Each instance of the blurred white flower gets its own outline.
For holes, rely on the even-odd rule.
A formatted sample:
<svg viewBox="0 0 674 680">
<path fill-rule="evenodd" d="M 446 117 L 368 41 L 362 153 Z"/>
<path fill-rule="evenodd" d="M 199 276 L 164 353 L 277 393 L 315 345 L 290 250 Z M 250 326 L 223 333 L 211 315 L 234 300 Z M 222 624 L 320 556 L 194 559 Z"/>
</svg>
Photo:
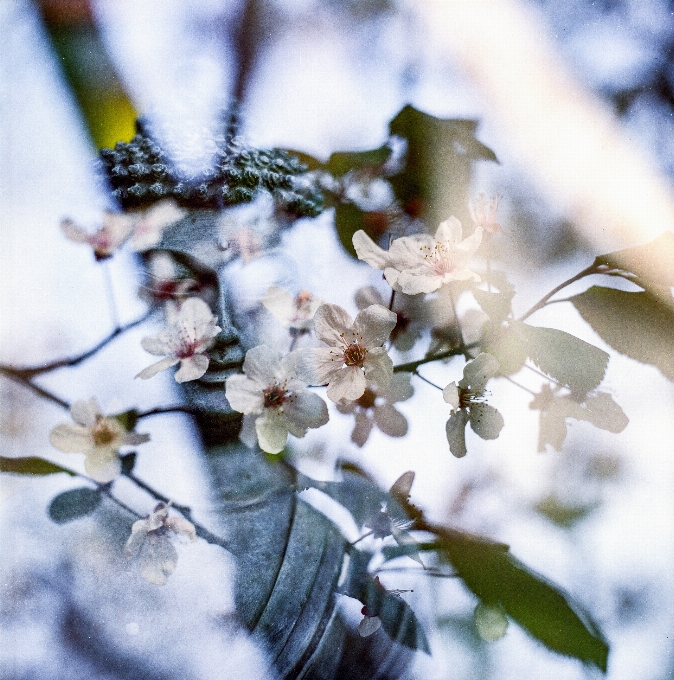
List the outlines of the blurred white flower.
<svg viewBox="0 0 674 680">
<path fill-rule="evenodd" d="M 216 324 L 217 320 L 206 303 L 199 298 L 189 298 L 179 305 L 167 303 L 166 307 L 168 327 L 157 335 L 145 337 L 141 342 L 142 347 L 151 354 L 167 357 L 145 369 L 135 376 L 146 379 L 179 363 L 180 367 L 175 374 L 175 380 L 180 383 L 197 379 L 204 375 L 209 365 L 209 358 L 205 351 L 213 344 L 215 336 L 222 330 Z"/>
<path fill-rule="evenodd" d="M 301 358 L 297 366 L 299 377 L 312 385 L 327 385 L 327 396 L 335 402 L 356 400 L 364 394 L 368 380 L 385 389 L 393 378 L 393 364 L 387 352 L 382 346 L 396 325 L 396 315 L 381 305 L 372 305 L 361 311 L 354 321 L 345 310 L 335 304 L 323 304 L 317 311 L 314 318 L 315 335 L 330 347 L 324 348 L 310 348 L 299 350 Z"/>
<path fill-rule="evenodd" d="M 383 269 L 385 278 L 394 290 L 412 295 L 432 292 L 453 281 L 480 281 L 480 277 L 468 269 L 468 264 L 480 244 L 483 230 L 478 226 L 472 235 L 462 241 L 462 226 L 454 216 L 440 224 L 434 237 L 427 234 L 418 234 L 395 239 L 387 252 L 376 245 L 364 231 L 360 230 L 353 235 L 353 244 L 358 257 L 377 269 Z"/>
<path fill-rule="evenodd" d="M 60 225 L 63 233 L 69 240 L 79 243 L 86 243 L 92 247 L 96 260 L 100 261 L 111 257 L 118 248 L 128 239 L 132 232 L 134 221 L 130 215 L 106 211 L 104 215 L 103 226 L 93 233 L 88 232 L 70 219 L 64 219 Z"/>
<path fill-rule="evenodd" d="M 169 508 L 161 502 L 156 507 L 153 513 L 146 518 L 135 522 L 132 527 L 132 532 L 125 546 L 125 553 L 130 557 L 138 557 L 140 564 L 140 570 L 142 577 L 152 584 L 163 585 L 176 568 L 178 556 L 177 552 L 172 543 L 172 535 L 185 537 L 192 541 L 197 541 L 196 531 L 194 525 L 186 519 L 174 516 L 169 518 Z"/>
<path fill-rule="evenodd" d="M 64 423 L 57 426 L 50 433 L 51 444 L 61 451 L 69 453 L 83 453 L 85 457 L 84 468 L 90 477 L 100 483 L 107 483 L 116 478 L 121 472 L 121 464 L 119 456 L 119 449 L 124 446 L 134 446 L 149 441 L 149 435 L 128 432 L 119 420 L 113 417 L 102 416 L 97 400 L 93 397 L 87 401 L 83 400 L 77 401 L 71 406 L 71 415 L 76 424 Z"/>
<path fill-rule="evenodd" d="M 343 401 L 337 403 L 337 409 L 344 414 L 353 414 L 355 418 L 355 426 L 350 439 L 361 448 L 366 443 L 371 431 L 375 425 L 384 433 L 392 437 L 402 437 L 408 432 L 408 424 L 405 416 L 396 409 L 393 404 L 409 399 L 414 393 L 414 389 L 410 383 L 411 374 L 407 373 L 395 373 L 387 387 L 382 388 L 372 383 L 368 384 L 362 396 L 354 401 Z"/>
<path fill-rule="evenodd" d="M 304 290 L 294 296 L 289 292 L 277 286 L 270 286 L 265 296 L 261 301 L 264 306 L 281 324 L 285 328 L 303 332 L 310 330 L 313 325 L 313 318 L 317 309 L 324 303 L 321 299 Z"/>
<path fill-rule="evenodd" d="M 186 210 L 179 208 L 175 201 L 171 199 L 166 199 L 156 203 L 146 210 L 136 211 L 129 214 L 133 225 L 132 248 L 138 252 L 142 252 L 155 246 L 160 241 L 164 231 L 167 227 L 181 219 L 187 214 Z"/>
<path fill-rule="evenodd" d="M 272 454 L 279 453 L 285 447 L 289 433 L 297 437 L 304 437 L 309 428 L 318 428 L 328 422 L 328 409 L 322 398 L 306 389 L 306 383 L 297 378 L 295 368 L 299 353 L 293 352 L 282 358 L 278 352 L 264 345 L 260 345 L 249 350 L 246 355 L 243 366 L 244 375 L 234 375 L 226 379 L 226 397 L 233 409 L 242 413 L 246 416 L 240 439 L 249 446 L 253 446 L 256 438 L 262 450 Z M 251 433 L 253 423 L 256 434 Z"/>
<path fill-rule="evenodd" d="M 509 622 L 504 610 L 499 604 L 492 605 L 481 602 L 476 607 L 474 613 L 474 619 L 477 631 L 480 637 L 487 642 L 492 642 L 502 638 L 506 634 Z"/>
<path fill-rule="evenodd" d="M 446 432 L 451 453 L 458 458 L 466 455 L 465 428 L 469 421 L 473 431 L 483 439 L 488 440 L 497 438 L 504 424 L 503 418 L 497 410 L 484 402 L 485 388 L 488 380 L 499 373 L 499 362 L 491 355 L 481 352 L 476 358 L 465 365 L 462 379 L 457 385 L 454 381 L 443 389 L 443 398 L 453 409 L 446 426 Z"/>
<path fill-rule="evenodd" d="M 392 311 L 397 315 L 396 325 L 390 335 L 390 339 L 393 346 L 400 351 L 409 351 L 420 337 L 429 320 L 428 306 L 425 300 L 417 296 L 410 296 L 399 293 L 395 296 Z M 356 306 L 361 310 L 373 304 L 379 304 L 383 306 L 388 306 L 388 302 L 384 300 L 378 290 L 372 286 L 367 286 L 357 290 L 355 296 Z"/>
<path fill-rule="evenodd" d="M 614 433 L 621 433 L 628 424 L 629 420 L 620 407 L 609 394 L 601 392 L 587 395 L 581 404 L 568 396 L 558 395 L 559 390 L 553 390 L 549 385 L 543 384 L 539 393 L 530 404 L 531 409 L 541 411 L 538 447 L 539 452 L 544 451 L 547 445 L 560 452 L 567 433 L 566 419 L 570 418 L 587 421 L 599 428 Z"/>
<path fill-rule="evenodd" d="M 148 284 L 141 288 L 139 295 L 144 299 L 154 304 L 184 299 L 195 290 L 198 284 L 195 280 L 188 278 L 180 278 L 174 258 L 166 252 L 156 251 L 149 256 L 147 275 Z"/>
<path fill-rule="evenodd" d="M 500 194 L 493 196 L 487 201 L 484 193 L 480 193 L 477 198 L 474 205 L 471 201 L 469 206 L 471 217 L 476 226 L 480 227 L 489 234 L 493 234 L 504 231 L 501 226 L 496 220 L 496 215 L 501 198 Z"/>
</svg>

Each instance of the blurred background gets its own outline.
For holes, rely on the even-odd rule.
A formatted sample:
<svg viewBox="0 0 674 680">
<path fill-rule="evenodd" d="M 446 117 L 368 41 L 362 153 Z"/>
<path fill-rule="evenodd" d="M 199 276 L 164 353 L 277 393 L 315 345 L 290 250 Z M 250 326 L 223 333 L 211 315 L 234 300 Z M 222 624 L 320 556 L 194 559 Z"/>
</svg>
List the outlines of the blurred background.
<svg viewBox="0 0 674 680">
<path fill-rule="evenodd" d="M 0 362 L 28 366 L 85 351 L 113 329 L 104 277 L 87 249 L 65 241 L 57 225 L 66 216 L 93 228 L 111 203 L 96 173 L 97 150 L 132 137 L 137 114 L 147 116 L 178 164 L 190 173 L 209 167 L 214 126 L 234 96 L 241 102 L 244 137 L 251 145 L 295 148 L 325 160 L 335 150 L 377 149 L 388 137 L 388 123 L 405 104 L 442 118 L 478 119 L 478 138 L 496 152 L 501 164 L 478 163 L 472 193 L 503 194 L 498 220 L 505 228 L 503 263 L 517 289 L 516 313 L 524 312 L 544 293 L 588 265 L 597 254 L 651 240 L 674 223 L 674 5 L 663 0 L 423 2 L 360 0 L 0 0 L 0 225 Z M 349 442 L 353 422 L 332 409 L 329 430 L 313 432 L 296 447 L 295 464 L 313 475 L 327 475 L 337 456 L 363 464 L 387 488 L 408 468 L 417 472 L 412 498 L 435 519 L 504 541 L 523 562 L 565 588 L 594 615 L 611 644 L 608 679 L 660 680 L 674 677 L 674 481 L 672 385 L 658 370 L 612 352 L 603 390 L 611 392 L 631 421 L 619 437 L 574 422 L 561 452 L 537 453 L 538 423 L 528 395 L 505 381 L 495 383 L 490 400 L 503 412 L 507 427 L 494 443 L 469 437 L 469 456 L 459 461 L 449 454 L 445 437 L 446 405 L 419 381 L 414 398 L 398 406 L 411 423 L 408 437 L 394 441 L 375 431 L 363 450 Z M 51 523 L 44 511 L 55 494 L 77 484 L 59 474 L 35 480 L 4 474 L 0 480 L 2 597 L 0 675 L 11 680 L 82 678 L 273 678 L 265 655 L 235 623 L 232 589 L 233 562 L 221 549 L 201 543 L 181 550 L 178 568 L 162 589 L 144 582 L 112 548 L 115 543 L 91 517 L 64 526 Z M 545 649 L 513 624 L 500 641 L 485 644 L 476 633 L 472 618 L 475 601 L 457 582 L 414 583 L 413 606 L 429 632 L 432 657 L 418 654 L 412 671 L 417 679 L 514 678 L 586 679 L 593 671 Z M 353 292 L 377 278 L 340 249 L 328 211 L 315 220 L 301 219 L 273 253 L 233 268 L 230 275 L 241 310 L 256 303 L 269 284 L 290 281 L 354 312 Z M 148 363 L 139 339 L 155 329 L 136 328 L 82 366 L 41 377 L 39 383 L 69 401 L 97 396 L 104 412 L 174 403 L 180 395 L 167 373 L 141 384 L 131 378 Z M 189 418 L 173 414 L 141 423 L 153 438 L 138 460 L 137 474 L 210 520 L 209 484 Z M 0 377 L 2 455 L 39 455 L 72 467 L 73 460 L 49 447 L 48 432 L 66 419 L 64 411 Z M 142 280 L 132 254 L 121 253 L 109 263 L 115 298 L 123 324 L 140 316 L 146 307 L 136 295 Z M 556 305 L 537 314 L 534 323 L 561 328 L 608 349 L 569 305 Z M 461 376 L 458 366 L 439 366 L 433 378 L 442 385 Z M 147 500 L 120 482 L 120 488 L 140 512 L 150 512 Z M 403 572 L 394 588 L 412 584 Z M 334 289 L 337 274 L 350 282 Z"/>
</svg>

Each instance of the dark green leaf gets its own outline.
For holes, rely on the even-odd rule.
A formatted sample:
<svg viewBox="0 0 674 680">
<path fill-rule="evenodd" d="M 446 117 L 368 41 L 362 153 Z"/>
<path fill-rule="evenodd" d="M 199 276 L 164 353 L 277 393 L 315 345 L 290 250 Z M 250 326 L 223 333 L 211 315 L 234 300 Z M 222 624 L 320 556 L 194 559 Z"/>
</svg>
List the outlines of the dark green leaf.
<svg viewBox="0 0 674 680">
<path fill-rule="evenodd" d="M 531 326 L 523 323 L 511 324 L 521 340 L 528 357 L 544 372 L 561 384 L 566 386 L 576 395 L 584 395 L 599 385 L 605 374 L 609 356 L 606 352 L 566 332 L 556 329 Z"/>
<path fill-rule="evenodd" d="M 4 457 L 0 456 L 0 471 L 4 472 L 28 475 L 48 475 L 62 472 L 73 476 L 77 473 L 38 457 L 26 457 L 20 458 Z"/>
<path fill-rule="evenodd" d="M 674 233 L 667 231 L 650 243 L 625 249 L 608 254 L 599 256 L 595 260 L 595 265 L 604 265 L 630 273 L 645 281 L 651 281 L 657 284 L 667 286 L 674 286 Z"/>
<path fill-rule="evenodd" d="M 352 257 L 356 258 L 356 253 L 352 241 L 354 233 L 361 229 L 376 242 L 386 228 L 386 219 L 381 213 L 364 211 L 351 202 L 346 203 L 338 203 L 335 207 L 335 225 L 339 239 L 344 248 Z"/>
<path fill-rule="evenodd" d="M 406 105 L 389 124 L 390 133 L 407 139 L 407 151 L 404 168 L 389 179 L 395 193 L 403 208 L 411 217 L 423 217 L 433 231 L 442 220 L 454 215 L 465 224 L 469 223 L 470 217 L 467 210 L 473 163 L 477 160 L 497 161 L 495 154 L 475 138 L 476 121 L 459 119 L 440 119 Z"/>
<path fill-rule="evenodd" d="M 120 459 L 121 463 L 121 470 L 122 474 L 128 474 L 132 472 L 136 462 L 137 454 L 134 452 L 123 455 Z"/>
<path fill-rule="evenodd" d="M 473 295 L 480 306 L 494 324 L 501 324 L 505 319 L 511 315 L 512 311 L 511 303 L 514 293 L 505 293 L 484 291 L 479 289 L 474 289 Z"/>
<path fill-rule="evenodd" d="M 482 601 L 491 605 L 500 604 L 509 616 L 550 649 L 564 655 L 571 656 L 593 664 L 605 672 L 607 667 L 608 646 L 600 632 L 590 618 L 570 597 L 519 562 L 503 545 L 493 544 L 473 536 L 448 529 L 441 538 L 443 549 L 440 554 L 448 560 L 469 589 Z"/>
<path fill-rule="evenodd" d="M 485 341 L 481 350 L 495 357 L 499 363 L 500 373 L 505 376 L 510 376 L 521 370 L 526 360 L 527 356 L 522 340 L 511 326 L 504 327 L 489 323 L 485 326 Z"/>
<path fill-rule="evenodd" d="M 536 510 L 558 526 L 565 528 L 571 528 L 579 522 L 590 515 L 598 507 L 597 503 L 572 504 L 566 503 L 561 499 L 555 496 L 548 496 L 535 505 Z"/>
<path fill-rule="evenodd" d="M 331 155 L 325 167 L 334 177 L 340 177 L 352 170 L 356 170 L 366 168 L 376 168 L 382 166 L 390 157 L 392 150 L 387 144 L 377 149 L 359 152 L 336 152 Z"/>
<path fill-rule="evenodd" d="M 113 416 L 128 432 L 132 432 L 137 424 L 138 418 L 138 412 L 135 408 L 127 411 Z"/>
<path fill-rule="evenodd" d="M 102 495 L 100 490 L 83 487 L 62 493 L 55 497 L 50 504 L 48 512 L 51 519 L 55 522 L 60 524 L 89 515 L 98 507 L 101 501 Z"/>
<path fill-rule="evenodd" d="M 674 313 L 670 307 L 660 302 L 648 292 L 628 292 L 605 287 L 593 286 L 583 293 L 572 297 L 571 301 L 585 321 L 594 329 L 605 342 L 619 352 L 639 361 L 656 366 L 669 380 L 674 380 Z"/>
<path fill-rule="evenodd" d="M 385 561 L 393 560 L 399 557 L 406 556 L 415 555 L 419 552 L 436 551 L 438 548 L 438 544 L 434 542 L 427 542 L 425 543 L 403 544 L 391 545 L 383 547 L 381 551 Z"/>
</svg>

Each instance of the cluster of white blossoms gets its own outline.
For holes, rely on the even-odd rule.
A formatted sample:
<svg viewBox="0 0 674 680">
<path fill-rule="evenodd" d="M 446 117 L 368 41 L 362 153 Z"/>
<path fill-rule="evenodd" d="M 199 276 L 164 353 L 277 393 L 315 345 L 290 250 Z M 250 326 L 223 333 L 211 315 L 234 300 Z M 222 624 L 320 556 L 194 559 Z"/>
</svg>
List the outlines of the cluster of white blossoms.
<svg viewBox="0 0 674 680">
<path fill-rule="evenodd" d="M 53 446 L 59 450 L 68 453 L 81 453 L 85 455 L 84 467 L 87 474 L 96 482 L 107 483 L 116 478 L 121 473 L 120 448 L 127 446 L 134 446 L 149 441 L 149 435 L 129 432 L 117 418 L 103 415 L 96 399 L 92 397 L 87 401 L 77 401 L 70 407 L 71 415 L 75 424 L 67 423 L 59 424 L 51 431 L 50 440 Z"/>
<path fill-rule="evenodd" d="M 92 234 L 69 219 L 61 221 L 61 228 L 64 234 L 69 240 L 79 243 L 85 243 L 92 247 L 95 258 L 99 261 L 111 257 L 130 237 L 134 251 L 142 252 L 151 248 L 159 242 L 163 232 L 167 227 L 181 219 L 185 215 L 185 211 L 179 208 L 173 200 L 167 199 L 154 204 L 150 209 L 124 213 L 105 212 L 102 226 Z"/>
<path fill-rule="evenodd" d="M 364 231 L 360 230 L 353 235 L 353 244 L 359 258 L 377 269 L 383 270 L 385 278 L 394 290 L 411 295 L 436 291 L 442 286 L 453 281 L 480 281 L 480 277 L 468 268 L 468 264 L 480 245 L 483 231 L 482 227 L 477 227 L 472 235 L 462 240 L 462 228 L 460 223 L 454 216 L 440 224 L 434 237 L 427 234 L 416 234 L 412 236 L 395 239 L 387 252 L 378 246 Z"/>
<path fill-rule="evenodd" d="M 206 373 L 209 363 L 207 351 L 212 345 L 221 328 L 216 325 L 218 319 L 212 313 L 209 307 L 201 298 L 191 297 L 180 303 L 168 302 L 165 307 L 167 324 L 167 328 L 156 335 L 143 338 L 141 345 L 148 353 L 166 357 L 141 371 L 136 377 L 147 379 L 168 368 L 180 364 L 180 368 L 175 373 L 175 379 L 178 383 L 199 379 Z"/>
</svg>

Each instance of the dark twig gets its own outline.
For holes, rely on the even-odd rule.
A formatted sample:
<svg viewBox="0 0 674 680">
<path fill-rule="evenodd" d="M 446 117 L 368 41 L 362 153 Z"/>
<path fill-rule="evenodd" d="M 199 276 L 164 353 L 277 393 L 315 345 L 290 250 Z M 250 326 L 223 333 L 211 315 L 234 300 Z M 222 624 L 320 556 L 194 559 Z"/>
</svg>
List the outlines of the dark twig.
<svg viewBox="0 0 674 680">
<path fill-rule="evenodd" d="M 415 373 L 418 367 L 427 363 L 453 357 L 454 356 L 465 355 L 468 350 L 479 347 L 480 343 L 481 342 L 477 341 L 472 343 L 464 344 L 456 348 L 411 362 L 394 366 L 393 371 L 396 372 L 408 372 Z"/>
<path fill-rule="evenodd" d="M 55 370 L 60 368 L 76 366 L 97 353 L 113 340 L 122 334 L 147 320 L 152 312 L 147 312 L 146 314 L 132 322 L 123 326 L 118 326 L 105 338 L 92 348 L 81 354 L 73 357 L 59 360 L 46 364 L 34 367 L 16 367 L 0 364 L 0 371 L 7 375 L 14 375 L 20 378 L 30 379 L 35 376 Z"/>
<path fill-rule="evenodd" d="M 65 409 L 70 409 L 70 404 L 69 403 L 34 383 L 27 377 L 25 377 L 20 373 L 15 372 L 11 367 L 7 367 L 0 365 L 0 374 L 4 375 L 8 378 L 30 389 L 40 396 L 60 406 Z"/>
</svg>

